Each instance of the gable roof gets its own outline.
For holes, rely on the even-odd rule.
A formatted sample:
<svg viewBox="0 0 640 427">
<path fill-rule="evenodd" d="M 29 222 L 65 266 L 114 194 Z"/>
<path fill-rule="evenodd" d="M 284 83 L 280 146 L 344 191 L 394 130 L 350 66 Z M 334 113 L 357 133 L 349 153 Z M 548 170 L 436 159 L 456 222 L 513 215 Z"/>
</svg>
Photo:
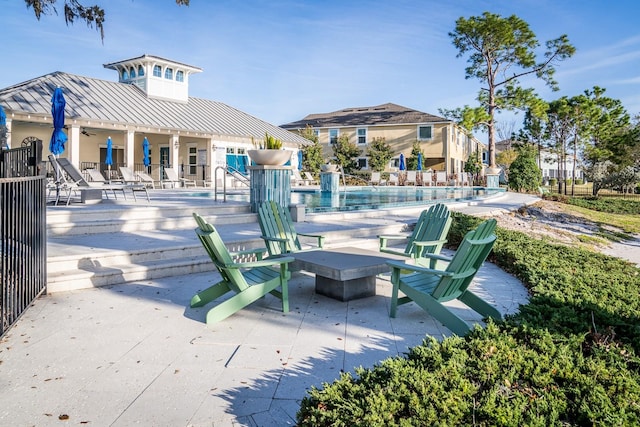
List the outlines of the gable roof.
<svg viewBox="0 0 640 427">
<path fill-rule="evenodd" d="M 364 107 L 348 108 L 328 113 L 310 114 L 301 120 L 281 125 L 284 129 L 301 129 L 309 125 L 314 128 L 358 126 L 392 125 L 403 124 L 434 123 L 447 123 L 452 122 L 445 118 L 422 112 L 391 103 L 387 103 L 376 106 Z"/>
<path fill-rule="evenodd" d="M 266 131 L 286 144 L 308 144 L 309 141 L 294 133 L 261 120 L 223 103 L 189 96 L 187 103 L 147 97 L 141 89 L 134 85 L 86 77 L 60 72 L 54 72 L 4 89 L 0 89 L 0 103 L 8 114 L 13 112 L 47 117 L 51 117 L 51 97 L 56 87 L 62 87 L 66 102 L 65 115 L 67 119 L 89 120 L 93 122 L 155 128 L 156 129 L 185 132 L 201 133 L 205 135 L 263 139 Z"/>
</svg>

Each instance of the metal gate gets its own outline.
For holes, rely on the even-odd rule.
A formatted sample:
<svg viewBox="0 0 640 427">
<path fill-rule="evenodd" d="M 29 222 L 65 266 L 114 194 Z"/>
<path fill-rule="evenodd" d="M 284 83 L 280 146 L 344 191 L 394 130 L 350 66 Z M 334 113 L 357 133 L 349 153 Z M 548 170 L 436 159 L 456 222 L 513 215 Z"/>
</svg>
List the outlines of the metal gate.
<svg viewBox="0 0 640 427">
<path fill-rule="evenodd" d="M 42 142 L 35 141 L 25 147 L 0 151 L 0 336 L 4 335 L 37 296 L 46 291 L 46 176 L 40 175 Z"/>
</svg>

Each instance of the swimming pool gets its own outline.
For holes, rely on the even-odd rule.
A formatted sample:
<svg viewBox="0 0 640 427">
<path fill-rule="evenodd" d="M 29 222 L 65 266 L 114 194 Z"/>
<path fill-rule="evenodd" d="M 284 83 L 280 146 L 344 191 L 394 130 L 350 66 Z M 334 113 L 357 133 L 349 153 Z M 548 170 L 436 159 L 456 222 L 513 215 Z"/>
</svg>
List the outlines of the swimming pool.
<svg viewBox="0 0 640 427">
<path fill-rule="evenodd" d="M 371 187 L 348 187 L 336 193 L 322 192 L 318 189 L 308 189 L 292 188 L 291 197 L 291 204 L 304 204 L 306 213 L 316 213 L 376 209 L 403 206 L 415 206 L 431 204 L 441 200 L 453 201 L 477 199 L 502 192 L 505 190 L 476 187 L 405 187 L 373 186 Z M 249 202 L 249 193 L 227 193 L 227 200 Z M 214 192 L 192 193 L 193 196 L 206 197 L 214 197 Z"/>
</svg>

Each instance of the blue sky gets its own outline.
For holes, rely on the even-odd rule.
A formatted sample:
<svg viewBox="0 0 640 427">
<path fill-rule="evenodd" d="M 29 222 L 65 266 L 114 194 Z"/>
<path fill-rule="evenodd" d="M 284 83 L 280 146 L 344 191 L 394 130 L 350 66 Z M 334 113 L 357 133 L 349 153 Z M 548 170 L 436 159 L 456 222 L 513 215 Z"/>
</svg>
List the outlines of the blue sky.
<svg viewBox="0 0 640 427">
<path fill-rule="evenodd" d="M 67 27 L 62 16 L 44 16 L 38 22 L 23 0 L 0 0 L 0 27 L 4 36 L 1 57 L 0 89 L 56 70 L 108 80 L 118 80 L 115 71 L 104 69 L 102 64 L 146 54 L 156 55 L 202 68 L 203 72 L 190 77 L 190 95 L 223 102 L 273 124 L 279 125 L 300 119 L 311 113 L 328 112 L 350 107 L 370 106 L 390 102 L 437 115 L 439 110 L 474 105 L 480 82 L 464 78 L 465 58 L 458 58 L 448 34 L 454 29 L 456 18 L 481 15 L 485 11 L 507 16 L 514 14 L 527 22 L 542 44 L 565 33 L 577 50 L 575 55 L 557 66 L 556 78 L 562 90 L 553 93 L 534 79 L 521 79 L 522 85 L 533 86 L 546 101 L 580 94 L 596 85 L 607 89 L 605 95 L 620 100 L 631 115 L 640 114 L 640 6 L 637 1 L 553 0 L 427 0 L 271 1 L 191 0 L 190 7 L 180 7 L 172 0 L 85 0 L 85 4 L 99 3 L 107 11 L 104 44 L 96 31 L 79 22 Z M 502 121 L 520 126 L 521 116 L 508 115 Z M 63 0 L 58 0 L 59 11 L 63 9 Z"/>
</svg>

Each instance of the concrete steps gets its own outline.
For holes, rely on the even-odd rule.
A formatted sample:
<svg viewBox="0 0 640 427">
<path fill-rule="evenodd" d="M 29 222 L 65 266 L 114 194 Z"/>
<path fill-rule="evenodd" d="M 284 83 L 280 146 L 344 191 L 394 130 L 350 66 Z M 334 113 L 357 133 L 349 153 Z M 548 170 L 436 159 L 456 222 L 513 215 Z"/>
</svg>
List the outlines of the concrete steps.
<svg viewBox="0 0 640 427">
<path fill-rule="evenodd" d="M 194 233 L 195 224 L 191 214 L 195 209 L 216 227 L 231 251 L 265 247 L 260 235 L 257 215 L 251 213 L 248 204 L 234 205 L 203 205 L 187 209 L 183 207 L 117 206 L 93 207 L 89 209 L 59 210 L 48 213 L 48 293 L 74 290 L 165 277 L 180 276 L 192 273 L 210 271 L 215 269 Z M 326 247 L 353 246 L 377 248 L 376 235 L 401 232 L 405 224 L 395 221 L 382 221 L 378 225 L 372 218 L 363 218 L 361 223 L 346 220 L 339 216 L 334 223 L 322 223 L 316 218 L 304 223 L 298 223 L 297 231 L 326 235 Z"/>
</svg>

